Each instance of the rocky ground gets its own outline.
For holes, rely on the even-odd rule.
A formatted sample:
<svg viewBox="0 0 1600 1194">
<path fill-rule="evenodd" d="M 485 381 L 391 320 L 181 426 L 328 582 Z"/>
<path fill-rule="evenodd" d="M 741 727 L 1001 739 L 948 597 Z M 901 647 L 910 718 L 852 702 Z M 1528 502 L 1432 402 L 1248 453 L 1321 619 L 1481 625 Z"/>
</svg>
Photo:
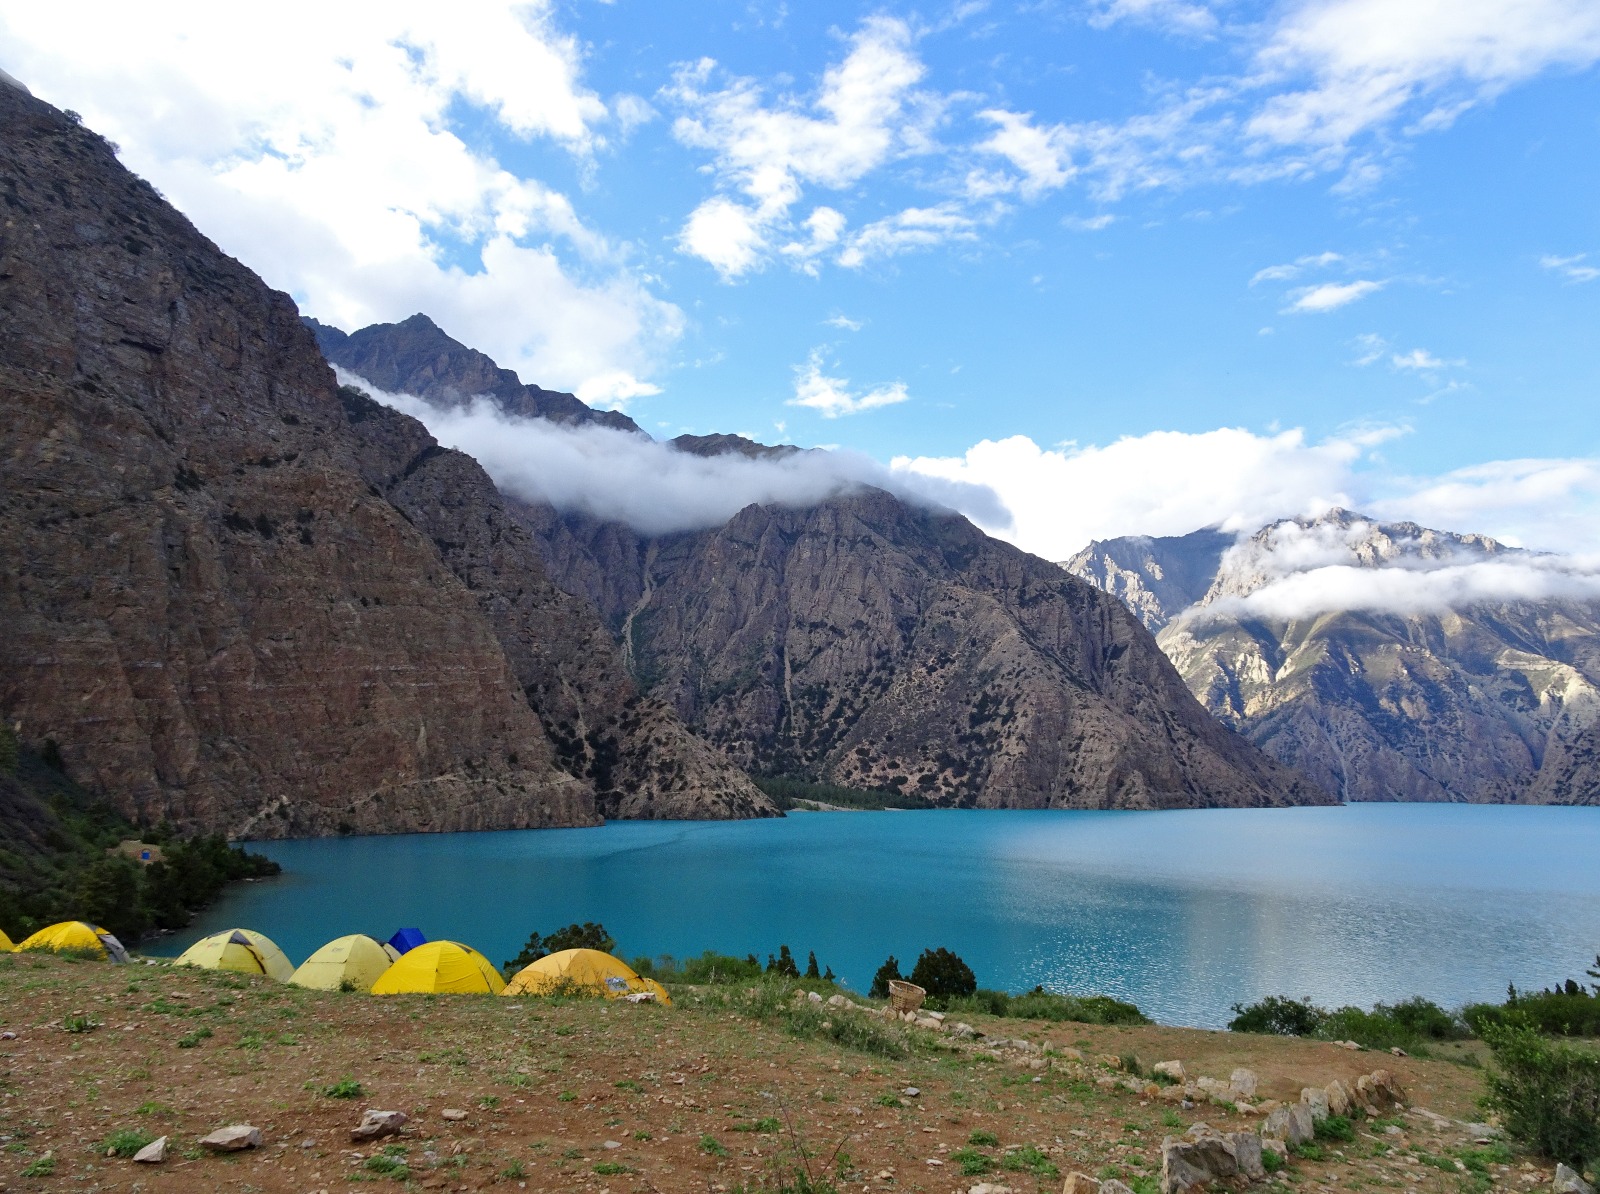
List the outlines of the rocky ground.
<svg viewBox="0 0 1600 1194">
<path fill-rule="evenodd" d="M 972 1018 L 980 1038 L 967 1039 L 824 1004 L 796 1025 L 850 1024 L 856 1039 L 908 1041 L 907 1056 L 896 1060 L 786 1030 L 783 1017 L 762 1021 L 729 1005 L 723 992 L 680 991 L 676 1007 L 448 996 L 385 998 L 314 992 L 221 973 L 0 955 L 0 1190 L 321 1191 L 369 1181 L 433 1190 L 728 1191 L 777 1188 L 774 1173 L 792 1173 L 803 1152 L 813 1172 L 850 1191 L 1058 1191 L 1072 1172 L 1154 1194 L 1161 1178 L 1163 1141 L 1206 1123 L 1223 1132 L 1257 1131 L 1269 1101 L 1296 1104 L 1304 1087 L 1357 1086 L 1361 1076 L 1386 1068 L 1403 1093 L 1405 1108 L 1358 1120 L 1351 1140 L 1325 1140 L 1253 1187 L 1265 1194 L 1375 1190 L 1472 1192 L 1550 1187 L 1551 1168 L 1515 1154 L 1476 1121 L 1482 1074 L 1467 1064 L 1363 1053 L 1321 1043 L 1158 1027 L 1123 1028 Z M 1127 1082 L 1134 1059 L 1144 1072 L 1176 1059 L 1203 1102 L 1176 1102 L 1170 1088 Z M 259 1129 L 260 1146 L 216 1155 L 198 1145 L 209 1132 L 240 1123 Z M 369 1109 L 404 1111 L 402 1134 L 352 1144 L 351 1133 Z M 120 1132 L 125 1150 L 164 1135 L 167 1159 L 156 1166 L 106 1154 Z M 1225 1089 L 1241 1068 L 1255 1076 L 1256 1115 L 1241 1114 Z M 1200 1088 L 1200 1076 L 1217 1076 L 1215 1103 Z"/>
</svg>

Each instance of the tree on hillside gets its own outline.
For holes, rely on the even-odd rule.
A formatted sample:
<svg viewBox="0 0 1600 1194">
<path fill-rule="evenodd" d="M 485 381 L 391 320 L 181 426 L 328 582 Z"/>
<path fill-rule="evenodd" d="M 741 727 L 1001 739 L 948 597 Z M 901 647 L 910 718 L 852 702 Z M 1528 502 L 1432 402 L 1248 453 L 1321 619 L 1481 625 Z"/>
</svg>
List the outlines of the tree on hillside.
<svg viewBox="0 0 1600 1194">
<path fill-rule="evenodd" d="M 870 996 L 876 998 L 887 998 L 889 994 L 888 982 L 893 981 L 903 981 L 904 977 L 900 971 L 896 957 L 891 955 L 881 967 L 875 972 L 869 992 Z"/>
<path fill-rule="evenodd" d="M 766 972 L 770 974 L 776 974 L 784 977 L 799 978 L 800 973 L 789 946 L 781 944 L 779 953 L 776 958 L 769 954 Z"/>
<path fill-rule="evenodd" d="M 970 995 L 975 992 L 977 985 L 974 973 L 960 957 L 948 949 L 942 947 L 923 951 L 914 967 L 909 981 L 925 989 L 929 997 L 941 999 Z"/>
<path fill-rule="evenodd" d="M 596 922 L 571 923 L 546 937 L 536 932 L 531 934 L 526 944 L 516 957 L 503 963 L 502 972 L 509 977 L 535 961 L 554 953 L 570 949 L 592 949 L 609 954 L 615 951 L 616 943 L 601 924 Z"/>
<path fill-rule="evenodd" d="M 822 977 L 815 952 L 809 950 L 807 968 L 805 972 L 805 978 L 818 979 Z"/>
</svg>

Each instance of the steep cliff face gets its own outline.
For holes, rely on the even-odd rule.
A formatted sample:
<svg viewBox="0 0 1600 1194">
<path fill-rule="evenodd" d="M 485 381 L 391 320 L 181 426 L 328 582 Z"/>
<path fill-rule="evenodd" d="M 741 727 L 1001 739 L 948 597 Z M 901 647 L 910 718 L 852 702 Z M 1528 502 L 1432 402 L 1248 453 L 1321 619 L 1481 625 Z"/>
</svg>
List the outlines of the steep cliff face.
<svg viewBox="0 0 1600 1194">
<path fill-rule="evenodd" d="M 649 691 L 673 703 L 684 720 L 753 771 L 807 774 L 846 785 L 901 789 L 945 803 L 971 806 L 1135 808 L 1311 802 L 1325 797 L 1221 727 L 1194 702 L 1149 635 L 1121 604 L 1042 561 L 987 537 L 959 516 L 914 508 L 886 493 L 870 490 L 804 510 L 752 506 L 715 530 L 645 540 L 619 525 L 512 503 L 541 540 L 556 583 L 590 598 L 620 639 L 632 669 Z"/>
<path fill-rule="evenodd" d="M 1277 616 L 1240 600 L 1315 566 L 1411 570 L 1505 559 L 1518 553 L 1482 536 L 1449 534 L 1408 523 L 1384 524 L 1338 509 L 1320 518 L 1273 523 L 1225 554 L 1197 601 L 1184 610 L 1167 610 L 1158 640 L 1201 703 L 1268 752 L 1346 800 L 1592 802 L 1600 798 L 1592 756 L 1595 722 L 1600 716 L 1600 607 L 1576 601 L 1476 602 L 1451 611 L 1311 610 L 1300 616 Z M 1128 560 L 1157 559 L 1181 549 L 1184 541 L 1138 540 L 1097 545 L 1097 556 Z M 1159 581 L 1119 580 L 1121 593 L 1150 592 Z M 1073 562 L 1090 580 L 1105 581 L 1083 565 L 1085 552 Z"/>
<path fill-rule="evenodd" d="M 640 694 L 622 664 L 618 647 L 590 604 L 557 588 L 549 579 L 537 547 L 527 530 L 506 511 L 502 498 L 478 463 L 463 453 L 442 449 L 418 422 L 347 388 L 341 395 L 361 431 L 360 460 L 366 479 L 436 545 L 444 562 L 468 588 L 491 623 L 526 696 L 556 746 L 558 764 L 594 786 L 599 809 L 605 816 L 640 819 L 721 819 L 782 815 L 728 758 L 691 734 L 668 704 Z"/>
<path fill-rule="evenodd" d="M 249 836 L 586 824 L 596 820 L 590 789 L 555 766 L 555 754 L 479 604 L 422 534 L 362 476 L 359 439 L 318 350 L 291 303 L 207 242 L 148 186 L 120 167 L 106 142 L 19 90 L 0 85 L 0 625 L 0 708 L 35 746 L 54 739 L 74 778 L 116 799 L 130 815 Z"/>
</svg>

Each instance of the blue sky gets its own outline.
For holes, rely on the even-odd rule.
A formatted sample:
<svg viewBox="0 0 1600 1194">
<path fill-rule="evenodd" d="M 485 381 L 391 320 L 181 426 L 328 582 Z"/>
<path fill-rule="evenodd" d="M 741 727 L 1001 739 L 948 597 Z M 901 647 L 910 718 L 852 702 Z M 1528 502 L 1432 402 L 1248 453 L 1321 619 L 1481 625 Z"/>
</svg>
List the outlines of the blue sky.
<svg viewBox="0 0 1600 1194">
<path fill-rule="evenodd" d="M 1092 535 L 1180 532 L 1211 521 L 1240 526 L 1337 502 L 1566 551 L 1600 552 L 1600 203 L 1600 9 L 1589 0 L 1055 0 L 904 5 L 578 2 L 513 8 L 391 5 L 287 8 L 266 25 L 245 9 L 175 5 L 84 20 L 69 7 L 0 3 L 0 64 L 48 100 L 77 110 L 209 234 L 316 315 L 348 327 L 426 310 L 453 334 L 539 382 L 625 408 L 652 434 L 721 430 L 851 448 L 899 468 L 989 486 L 1013 514 L 989 528 L 1059 557 Z"/>
</svg>

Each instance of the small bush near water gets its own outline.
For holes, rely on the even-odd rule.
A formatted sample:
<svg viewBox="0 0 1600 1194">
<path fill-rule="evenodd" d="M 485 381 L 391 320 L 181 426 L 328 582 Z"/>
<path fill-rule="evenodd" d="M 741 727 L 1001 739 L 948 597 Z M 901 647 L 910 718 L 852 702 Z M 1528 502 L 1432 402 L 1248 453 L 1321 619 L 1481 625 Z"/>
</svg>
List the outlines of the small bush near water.
<svg viewBox="0 0 1600 1194">
<path fill-rule="evenodd" d="M 1483 1036 L 1487 1028 L 1514 1020 L 1526 1023 L 1548 1035 L 1583 1037 L 1600 1037 L 1600 985 L 1590 991 L 1571 979 L 1563 983 L 1536 993 L 1519 993 L 1513 985 L 1508 991 L 1508 997 L 1504 1005 L 1476 1004 L 1463 1009 L 1463 1018 L 1476 1035 Z M 1590 970 L 1590 976 L 1600 977 L 1596 970 Z M 1596 968 L 1600 971 L 1600 958 L 1596 958 Z"/>
<path fill-rule="evenodd" d="M 1465 1023 L 1434 1003 L 1420 997 L 1392 1005 L 1376 1004 L 1370 1012 L 1352 1005 L 1329 1011 L 1302 1000 L 1270 995 L 1253 1005 L 1234 1005 L 1235 1018 L 1229 1024 L 1230 1031 L 1262 1034 L 1310 1037 L 1325 1040 L 1352 1040 L 1368 1048 L 1382 1050 L 1399 1047 L 1409 1052 L 1424 1051 L 1429 1041 L 1457 1040 L 1472 1035 Z"/>
<path fill-rule="evenodd" d="M 971 995 L 948 1000 L 946 1010 L 952 1014 L 983 1014 L 1001 1017 L 1106 1025 L 1140 1025 L 1151 1023 L 1135 1005 L 1106 996 L 1077 996 L 1053 993 L 1038 987 L 1020 996 L 986 989 L 977 990 Z"/>
<path fill-rule="evenodd" d="M 1485 1026 L 1483 1037 L 1491 1051 L 1494 1065 L 1488 1076 L 1487 1106 L 1498 1112 L 1509 1135 L 1548 1157 L 1566 1163 L 1581 1171 L 1585 1162 L 1600 1163 L 1600 1056 L 1543 1036 L 1530 1020 L 1512 1021 Z"/>
<path fill-rule="evenodd" d="M 709 1002 L 720 1001 L 736 1012 L 762 1022 L 776 1025 L 798 1038 L 830 1041 L 845 1048 L 893 1059 L 905 1058 L 910 1052 L 910 1042 L 904 1033 L 865 1014 L 797 999 L 796 995 L 805 989 L 801 984 L 779 977 L 764 977 L 751 987 L 722 987 L 703 996 Z"/>
</svg>

